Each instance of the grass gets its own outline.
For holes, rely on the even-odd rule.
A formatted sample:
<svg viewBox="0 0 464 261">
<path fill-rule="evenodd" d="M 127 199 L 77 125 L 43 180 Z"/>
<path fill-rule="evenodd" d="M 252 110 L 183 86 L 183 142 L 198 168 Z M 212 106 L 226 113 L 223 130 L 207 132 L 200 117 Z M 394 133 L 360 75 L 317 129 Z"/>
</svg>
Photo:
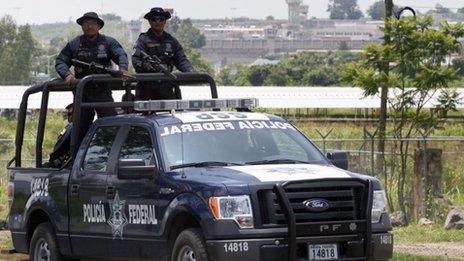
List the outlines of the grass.
<svg viewBox="0 0 464 261">
<path fill-rule="evenodd" d="M 392 260 L 397 261 L 448 261 L 459 260 L 457 259 L 453 259 L 445 257 L 440 257 L 422 256 L 414 255 L 399 253 L 394 253 L 393 258 Z"/>
<path fill-rule="evenodd" d="M 9 250 L 13 248 L 11 238 L 9 235 L 9 233 L 5 233 L 3 231 L 0 237 L 0 250 Z M 29 260 L 28 257 L 28 255 L 20 254 L 9 254 L 0 252 L 0 260 L 23 260 L 21 261 Z"/>
<path fill-rule="evenodd" d="M 395 243 L 426 243 L 449 242 L 458 242 L 463 241 L 464 245 L 464 230 L 446 230 L 442 227 L 435 225 L 428 227 L 423 227 L 415 225 L 411 225 L 407 227 L 394 228 L 394 239 Z"/>
</svg>

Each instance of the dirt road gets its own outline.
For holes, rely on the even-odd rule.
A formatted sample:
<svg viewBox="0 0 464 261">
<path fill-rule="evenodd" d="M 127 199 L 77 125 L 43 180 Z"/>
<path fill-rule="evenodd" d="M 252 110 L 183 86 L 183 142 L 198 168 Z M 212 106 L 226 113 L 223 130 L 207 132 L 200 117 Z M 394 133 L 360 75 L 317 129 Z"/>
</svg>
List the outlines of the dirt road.
<svg viewBox="0 0 464 261">
<path fill-rule="evenodd" d="M 437 256 L 453 258 L 457 259 L 464 260 L 464 242 L 440 242 L 438 243 L 425 243 L 403 244 L 396 244 L 394 247 L 394 251 L 397 252 L 406 253 L 414 255 L 427 256 Z"/>
</svg>

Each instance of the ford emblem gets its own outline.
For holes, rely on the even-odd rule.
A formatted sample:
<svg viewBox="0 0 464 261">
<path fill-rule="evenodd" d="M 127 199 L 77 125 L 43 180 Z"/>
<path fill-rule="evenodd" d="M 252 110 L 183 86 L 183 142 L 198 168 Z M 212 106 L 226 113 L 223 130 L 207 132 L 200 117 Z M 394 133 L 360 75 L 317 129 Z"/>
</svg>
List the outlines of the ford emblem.
<svg viewBox="0 0 464 261">
<path fill-rule="evenodd" d="M 310 199 L 305 201 L 304 200 L 303 204 L 306 208 L 312 212 L 322 212 L 328 209 L 329 209 L 330 206 L 328 201 L 323 199 Z"/>
</svg>

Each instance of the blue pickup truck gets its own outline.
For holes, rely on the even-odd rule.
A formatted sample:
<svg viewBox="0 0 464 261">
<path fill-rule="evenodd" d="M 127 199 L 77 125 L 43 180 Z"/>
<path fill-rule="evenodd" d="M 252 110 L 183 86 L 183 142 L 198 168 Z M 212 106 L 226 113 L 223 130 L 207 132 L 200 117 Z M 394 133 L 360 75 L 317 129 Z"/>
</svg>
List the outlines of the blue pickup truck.
<svg viewBox="0 0 464 261">
<path fill-rule="evenodd" d="M 54 169 L 43 167 L 41 152 L 48 94 L 54 91 L 70 91 L 61 83 L 48 83 L 30 88 L 25 94 L 19 115 L 15 157 L 9 164 L 10 189 L 11 195 L 9 223 L 15 251 L 30 254 L 31 260 L 59 260 L 89 258 L 108 260 L 327 260 L 389 260 L 392 256 L 393 238 L 383 190 L 377 179 L 343 170 L 347 165 L 346 153 L 336 152 L 325 155 L 293 125 L 281 117 L 250 111 L 257 101 L 253 99 L 218 99 L 213 80 L 202 74 L 180 74 L 176 80 L 180 84 L 210 83 L 213 99 L 203 100 L 140 101 L 113 103 L 114 106 L 134 108 L 135 112 L 96 120 L 81 143 L 77 144 L 75 134 L 71 143 L 71 158 L 63 167 Z M 37 162 L 34 168 L 21 167 L 21 151 L 28 96 L 38 92 L 43 94 L 37 143 Z M 108 76 L 93 76 L 82 79 L 76 88 L 74 118 L 79 119 L 80 108 L 99 105 L 79 102 L 84 85 L 90 81 L 102 82 L 115 80 Z M 158 74 L 137 75 L 137 81 L 146 81 L 164 77 Z M 134 87 L 120 84 L 121 89 Z"/>
</svg>

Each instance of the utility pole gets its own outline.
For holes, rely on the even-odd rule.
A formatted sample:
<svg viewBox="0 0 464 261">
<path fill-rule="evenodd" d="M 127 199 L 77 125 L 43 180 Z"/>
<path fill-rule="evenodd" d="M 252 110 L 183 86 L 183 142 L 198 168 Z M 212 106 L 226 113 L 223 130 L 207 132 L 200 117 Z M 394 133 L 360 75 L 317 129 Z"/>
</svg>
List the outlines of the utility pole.
<svg viewBox="0 0 464 261">
<path fill-rule="evenodd" d="M 385 162 L 385 142 L 386 130 L 387 110 L 388 86 L 381 86 L 381 99 L 379 121 L 379 137 L 378 150 L 381 154 L 381 158 L 378 162 L 378 171 L 383 174 Z M 385 0 L 385 27 L 387 32 L 390 30 L 387 20 L 392 17 L 393 11 L 393 0 Z M 387 75 L 389 72 L 389 65 L 388 61 L 385 61 L 383 70 Z M 390 36 L 384 36 L 384 45 L 390 44 Z"/>
</svg>

